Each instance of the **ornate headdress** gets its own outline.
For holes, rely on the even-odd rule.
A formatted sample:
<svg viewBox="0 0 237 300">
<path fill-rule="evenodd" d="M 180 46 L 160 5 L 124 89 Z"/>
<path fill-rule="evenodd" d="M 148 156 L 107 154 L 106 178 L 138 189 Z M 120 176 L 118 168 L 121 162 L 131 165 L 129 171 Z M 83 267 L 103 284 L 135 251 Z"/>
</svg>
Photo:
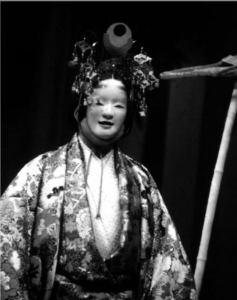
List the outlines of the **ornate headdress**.
<svg viewBox="0 0 237 300">
<path fill-rule="evenodd" d="M 104 51 L 101 43 L 96 42 L 91 45 L 87 42 L 85 38 L 75 44 L 73 55 L 73 60 L 68 63 L 70 67 L 79 67 L 79 73 L 76 77 L 71 90 L 79 96 L 79 105 L 87 105 L 87 98 L 92 92 L 101 78 L 119 78 L 123 81 L 129 83 L 130 90 L 129 101 L 133 101 L 134 106 L 137 108 L 141 116 L 145 116 L 147 108 L 146 99 L 146 90 L 151 90 L 159 86 L 159 80 L 154 76 L 151 64 L 151 58 L 146 55 L 142 48 L 140 53 L 134 56 L 128 53 L 134 43 L 132 39 L 131 31 L 127 25 L 123 23 L 115 23 L 109 27 L 103 38 L 104 47 L 112 57 L 112 58 L 102 61 Z M 121 30 L 126 33 L 118 35 L 114 32 Z"/>
</svg>

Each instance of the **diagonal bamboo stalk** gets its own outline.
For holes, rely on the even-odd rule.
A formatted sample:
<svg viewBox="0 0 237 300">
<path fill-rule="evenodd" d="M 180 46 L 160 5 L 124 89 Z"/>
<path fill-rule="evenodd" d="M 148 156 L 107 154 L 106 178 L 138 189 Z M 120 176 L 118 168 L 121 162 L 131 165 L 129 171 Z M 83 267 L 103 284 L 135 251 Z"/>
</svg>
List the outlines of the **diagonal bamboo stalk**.
<svg viewBox="0 0 237 300">
<path fill-rule="evenodd" d="M 197 259 L 196 267 L 194 276 L 197 290 L 198 298 L 200 293 L 202 282 L 204 272 L 206 263 L 208 250 L 212 228 L 216 207 L 218 197 L 226 159 L 229 146 L 230 142 L 231 134 L 234 123 L 237 110 L 237 83 L 236 81 L 233 92 L 231 100 L 228 111 L 224 129 L 220 146 L 217 161 L 215 167 L 211 185 L 205 217 L 204 225 L 203 227 L 201 241 L 198 254 Z"/>
<path fill-rule="evenodd" d="M 231 100 L 228 111 L 224 129 L 216 163 L 212 180 L 209 195 L 202 234 L 196 265 L 194 278 L 195 278 L 197 293 L 197 300 L 199 298 L 206 263 L 209 244 L 215 213 L 221 183 L 226 159 L 230 141 L 232 129 L 234 124 L 235 118 L 237 111 L 237 83 L 236 81 L 233 91 Z M 173 71 L 164 72 L 160 74 L 160 79 L 175 79 L 189 77 L 210 76 L 215 77 L 219 76 L 230 77 L 237 77 L 237 56 L 232 56 L 230 55 L 219 62 L 215 64 L 211 64 L 204 66 L 199 66 L 180 69 L 177 69 Z"/>
</svg>

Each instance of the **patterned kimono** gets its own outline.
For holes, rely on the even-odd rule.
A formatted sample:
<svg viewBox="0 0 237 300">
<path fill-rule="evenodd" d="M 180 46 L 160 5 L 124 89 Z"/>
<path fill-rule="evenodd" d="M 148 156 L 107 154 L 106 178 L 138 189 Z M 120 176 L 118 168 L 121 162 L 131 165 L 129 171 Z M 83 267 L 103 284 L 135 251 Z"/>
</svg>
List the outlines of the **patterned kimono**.
<svg viewBox="0 0 237 300">
<path fill-rule="evenodd" d="M 120 197 L 121 225 L 116 251 L 106 259 L 102 258 L 96 245 L 86 190 L 85 167 L 85 159 L 83 149 L 77 134 L 75 134 L 69 143 L 55 151 L 41 155 L 34 159 L 24 167 L 10 185 L 3 195 L 0 202 L 1 232 L 1 299 L 59 300 L 94 299 L 126 299 L 151 300 L 192 299 L 196 298 L 195 286 L 191 268 L 177 232 L 154 181 L 146 168 L 125 155 L 115 146 L 114 152 L 115 170 L 118 177 Z"/>
</svg>

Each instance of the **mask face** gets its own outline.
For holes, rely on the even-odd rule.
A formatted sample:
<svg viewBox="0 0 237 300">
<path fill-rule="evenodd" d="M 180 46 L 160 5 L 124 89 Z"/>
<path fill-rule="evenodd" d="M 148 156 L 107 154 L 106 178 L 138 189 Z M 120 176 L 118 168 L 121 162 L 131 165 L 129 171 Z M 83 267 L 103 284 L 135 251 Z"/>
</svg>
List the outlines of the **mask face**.
<svg viewBox="0 0 237 300">
<path fill-rule="evenodd" d="M 81 123 L 82 131 L 91 142 L 97 145 L 108 145 L 116 141 L 123 135 L 124 131 L 124 123 L 127 111 L 127 98 L 126 93 L 123 85 L 120 81 L 112 79 L 108 79 L 101 82 L 100 84 L 89 97 L 87 101 L 88 102 L 87 109 L 86 117 Z"/>
</svg>

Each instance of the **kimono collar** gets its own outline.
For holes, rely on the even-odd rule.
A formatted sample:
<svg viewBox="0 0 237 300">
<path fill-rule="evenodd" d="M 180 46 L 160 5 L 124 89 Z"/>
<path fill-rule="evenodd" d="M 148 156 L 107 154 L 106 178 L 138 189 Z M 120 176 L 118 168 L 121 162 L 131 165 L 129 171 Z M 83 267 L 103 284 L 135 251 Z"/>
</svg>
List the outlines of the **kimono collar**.
<svg viewBox="0 0 237 300">
<path fill-rule="evenodd" d="M 86 176 L 87 170 L 85 160 L 85 154 L 81 143 L 78 134 L 74 134 L 72 141 L 68 145 L 68 149 L 66 165 L 67 165 L 65 189 L 65 206 L 68 206 L 71 201 L 76 201 L 71 197 L 67 197 L 67 195 L 72 195 L 77 194 L 81 195 L 77 201 L 78 205 L 73 204 L 75 215 L 79 211 L 80 207 L 80 203 L 89 206 L 86 194 Z M 118 177 L 118 181 L 120 194 L 120 205 L 122 220 L 123 232 L 127 232 L 130 225 L 130 217 L 128 211 L 132 208 L 137 211 L 141 208 L 138 202 L 140 202 L 140 197 L 134 197 L 134 194 L 140 195 L 140 189 L 139 184 L 134 173 L 134 170 L 126 157 L 120 150 L 116 145 L 114 149 L 115 171 Z M 123 247 L 125 240 L 121 234 L 120 247 Z"/>
</svg>

